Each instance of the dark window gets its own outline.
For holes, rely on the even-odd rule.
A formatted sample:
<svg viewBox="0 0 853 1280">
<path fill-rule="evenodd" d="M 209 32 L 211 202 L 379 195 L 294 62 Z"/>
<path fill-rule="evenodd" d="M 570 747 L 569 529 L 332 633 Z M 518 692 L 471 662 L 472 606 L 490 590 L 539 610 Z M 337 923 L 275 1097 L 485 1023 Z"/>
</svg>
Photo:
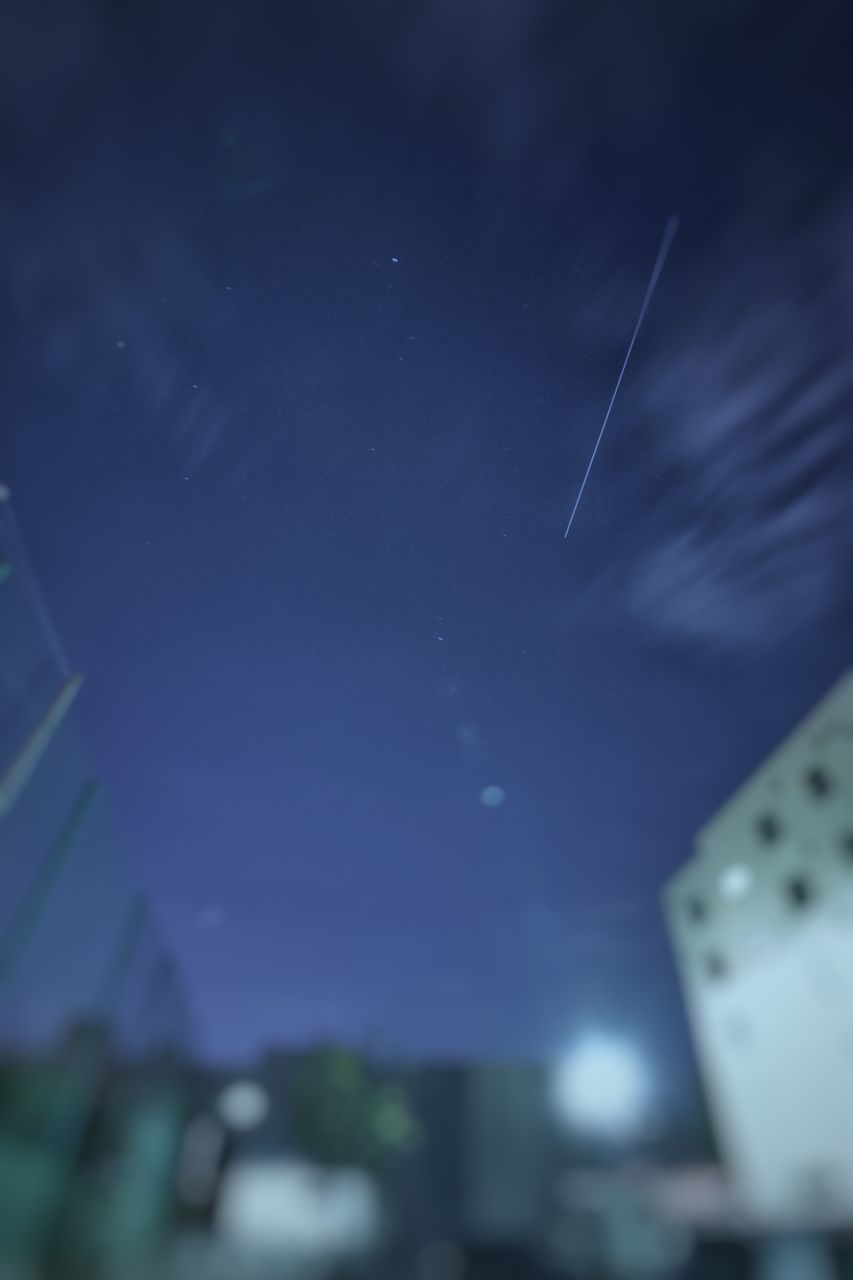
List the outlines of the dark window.
<svg viewBox="0 0 853 1280">
<path fill-rule="evenodd" d="M 756 827 L 757 833 L 761 841 L 765 844 L 771 844 L 777 841 L 782 835 L 782 825 L 778 818 L 771 812 L 766 812 L 758 817 L 756 821 Z"/>
<path fill-rule="evenodd" d="M 785 889 L 786 896 L 791 907 L 798 910 L 806 908 L 813 900 L 815 895 L 813 885 L 803 876 L 793 876 L 786 882 Z"/>
<path fill-rule="evenodd" d="M 710 953 L 706 958 L 705 967 L 709 977 L 715 980 L 721 980 L 727 976 L 728 972 L 728 965 L 724 956 L 720 953 L 715 951 Z"/>
<path fill-rule="evenodd" d="M 824 768 L 816 766 L 809 769 L 804 776 L 804 782 L 807 789 L 812 796 L 818 799 L 826 797 L 833 789 L 832 779 Z"/>
<path fill-rule="evenodd" d="M 708 912 L 706 903 L 699 896 L 694 896 L 687 901 L 687 913 L 690 919 L 696 923 L 703 923 L 707 918 Z"/>
</svg>

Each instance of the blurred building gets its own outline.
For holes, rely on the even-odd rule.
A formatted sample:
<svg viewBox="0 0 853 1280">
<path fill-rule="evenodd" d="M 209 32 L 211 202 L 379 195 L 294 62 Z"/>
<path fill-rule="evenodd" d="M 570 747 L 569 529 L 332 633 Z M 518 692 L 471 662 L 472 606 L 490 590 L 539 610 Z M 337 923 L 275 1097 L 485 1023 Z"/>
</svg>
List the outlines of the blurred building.
<svg viewBox="0 0 853 1280">
<path fill-rule="evenodd" d="M 181 1091 L 175 1065 L 191 1043 L 191 1017 L 182 983 L 142 893 L 93 762 L 74 722 L 74 707 L 83 686 L 82 676 L 69 668 L 42 599 L 15 522 L 7 490 L 0 488 L 0 1263 L 9 1271 L 14 1259 L 84 1256 L 140 1248 L 168 1208 L 169 1182 L 181 1125 Z"/>
<path fill-rule="evenodd" d="M 850 1117 L 853 1112 L 853 675 L 846 676 L 697 836 L 695 856 L 665 886 L 665 908 L 699 1057 L 720 1140 L 745 1217 L 763 1228 L 853 1224 L 853 1145 L 850 1140 Z"/>
<path fill-rule="evenodd" d="M 210 1172 L 215 1171 L 212 1212 L 206 1214 L 212 1229 L 229 1248 L 256 1237 L 285 1259 L 290 1251 L 307 1248 L 309 1239 L 331 1241 L 336 1232 L 362 1247 L 369 1238 L 385 1260 L 396 1259 L 404 1269 L 423 1254 L 426 1268 L 437 1276 L 460 1259 L 532 1256 L 538 1248 L 561 1156 L 558 1130 L 551 1115 L 547 1071 L 543 1066 L 472 1063 L 410 1063 L 372 1060 L 340 1049 L 275 1051 L 238 1070 L 197 1067 L 192 1092 L 195 1109 L 187 1137 L 204 1147 L 198 1197 L 208 1207 L 211 1199 Z M 214 1132 L 224 1122 L 226 1139 L 213 1160 Z M 181 1175 L 181 1196 L 185 1203 L 195 1195 L 192 1181 Z M 381 1231 L 377 1231 L 374 1203 L 381 1203 Z"/>
<path fill-rule="evenodd" d="M 532 1240 L 541 1226 L 548 1188 L 554 1172 L 557 1151 L 555 1124 L 550 1103 L 548 1074 L 542 1066 L 495 1065 L 473 1068 L 468 1077 L 463 1124 L 465 1189 L 464 1202 L 465 1217 L 464 1228 L 467 1239 L 499 1243 Z"/>
</svg>

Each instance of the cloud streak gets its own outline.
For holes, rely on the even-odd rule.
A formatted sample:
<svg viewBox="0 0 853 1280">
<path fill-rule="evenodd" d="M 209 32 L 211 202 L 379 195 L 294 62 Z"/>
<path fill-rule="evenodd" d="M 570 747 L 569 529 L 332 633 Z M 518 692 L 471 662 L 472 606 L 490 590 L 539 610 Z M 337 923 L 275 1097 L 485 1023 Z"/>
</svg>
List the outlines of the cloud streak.
<svg viewBox="0 0 853 1280">
<path fill-rule="evenodd" d="M 796 192 L 780 190 L 776 183 L 774 211 L 739 228 L 696 272 L 680 298 L 678 320 L 647 354 L 637 397 L 637 416 L 653 423 L 667 490 L 677 492 L 676 517 L 661 520 L 654 544 L 633 562 L 624 589 L 630 610 L 651 628 L 735 649 L 787 638 L 826 623 L 851 603 L 853 566 L 853 369 L 843 338 L 853 330 L 853 259 L 846 230 L 853 212 L 853 201 L 841 193 L 802 221 L 795 218 Z"/>
</svg>

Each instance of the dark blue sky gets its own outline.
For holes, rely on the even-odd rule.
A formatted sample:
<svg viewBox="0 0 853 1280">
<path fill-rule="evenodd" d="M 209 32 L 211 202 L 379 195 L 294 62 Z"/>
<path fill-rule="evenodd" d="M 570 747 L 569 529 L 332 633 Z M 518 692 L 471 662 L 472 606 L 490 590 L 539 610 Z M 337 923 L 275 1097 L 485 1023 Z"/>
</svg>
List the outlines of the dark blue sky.
<svg viewBox="0 0 853 1280">
<path fill-rule="evenodd" d="M 83 1 L 10 10 L 16 38 L 2 52 L 4 307 L 2 468 L 72 661 L 89 675 L 80 714 L 193 990 L 212 1053 L 234 1056 L 269 1042 L 337 1033 L 423 1053 L 550 1053 L 589 1020 L 639 1037 L 665 1078 L 683 1048 L 683 1025 L 656 899 L 661 882 L 688 855 L 693 832 L 850 661 L 852 559 L 849 337 L 853 334 L 849 98 L 836 6 L 555 4 L 510 0 L 117 6 Z M 622 359 L 667 215 L 683 219 L 569 542 L 562 532 Z M 480 804 L 486 785 L 505 789 L 502 807 Z"/>
</svg>

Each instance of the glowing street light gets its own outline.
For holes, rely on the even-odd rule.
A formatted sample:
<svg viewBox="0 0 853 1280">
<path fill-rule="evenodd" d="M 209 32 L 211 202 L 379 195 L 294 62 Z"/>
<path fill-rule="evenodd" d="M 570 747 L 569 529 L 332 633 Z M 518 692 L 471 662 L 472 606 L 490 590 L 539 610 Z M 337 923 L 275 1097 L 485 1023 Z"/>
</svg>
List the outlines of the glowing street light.
<svg viewBox="0 0 853 1280">
<path fill-rule="evenodd" d="M 580 1040 L 558 1065 L 554 1079 L 554 1103 L 561 1117 L 573 1128 L 610 1139 L 627 1138 L 638 1131 L 647 1117 L 649 1103 L 650 1085 L 645 1064 L 635 1048 L 628 1042 L 598 1034 L 589 1034 Z"/>
</svg>

